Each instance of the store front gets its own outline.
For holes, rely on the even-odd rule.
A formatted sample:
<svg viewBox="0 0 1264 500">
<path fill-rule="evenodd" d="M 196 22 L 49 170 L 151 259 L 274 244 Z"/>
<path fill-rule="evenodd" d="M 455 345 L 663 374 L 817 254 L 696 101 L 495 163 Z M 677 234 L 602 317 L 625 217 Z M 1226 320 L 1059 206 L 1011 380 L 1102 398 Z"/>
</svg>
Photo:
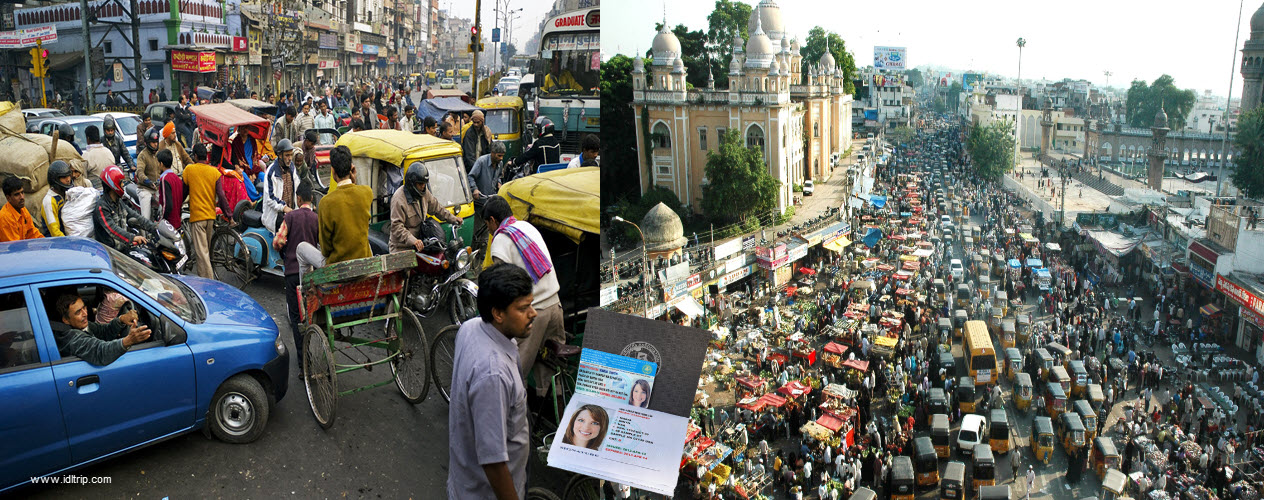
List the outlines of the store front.
<svg viewBox="0 0 1264 500">
<path fill-rule="evenodd" d="M 201 85 L 212 86 L 216 85 L 217 71 L 221 62 L 216 52 L 207 50 L 180 50 L 172 49 L 171 54 L 171 64 L 173 83 L 173 88 L 192 90 Z"/>
<path fill-rule="evenodd" d="M 1264 297 L 1264 286 L 1247 277 L 1232 274 L 1227 276 L 1223 275 L 1217 276 L 1216 289 L 1226 295 L 1238 308 L 1238 323 L 1234 341 L 1235 345 L 1252 353 L 1256 358 L 1257 362 L 1264 362 Z"/>
</svg>

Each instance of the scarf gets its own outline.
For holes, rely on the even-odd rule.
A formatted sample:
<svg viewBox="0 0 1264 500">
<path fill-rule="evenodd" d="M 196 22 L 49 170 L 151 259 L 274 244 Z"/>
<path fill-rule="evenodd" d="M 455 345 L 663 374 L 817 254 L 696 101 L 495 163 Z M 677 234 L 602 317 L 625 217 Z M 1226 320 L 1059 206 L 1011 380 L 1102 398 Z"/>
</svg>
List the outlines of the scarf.
<svg viewBox="0 0 1264 500">
<path fill-rule="evenodd" d="M 533 282 L 537 284 L 542 277 L 552 271 L 552 265 L 550 261 L 538 247 L 535 241 L 519 229 L 511 225 L 518 221 L 515 217 L 509 215 L 500 225 L 495 234 L 506 234 L 516 246 L 527 265 L 526 268 Z"/>
<path fill-rule="evenodd" d="M 282 168 L 281 175 L 283 182 L 283 187 L 281 199 L 288 206 L 292 207 L 295 205 L 294 194 L 295 187 L 293 183 L 293 176 L 290 170 Z"/>
</svg>

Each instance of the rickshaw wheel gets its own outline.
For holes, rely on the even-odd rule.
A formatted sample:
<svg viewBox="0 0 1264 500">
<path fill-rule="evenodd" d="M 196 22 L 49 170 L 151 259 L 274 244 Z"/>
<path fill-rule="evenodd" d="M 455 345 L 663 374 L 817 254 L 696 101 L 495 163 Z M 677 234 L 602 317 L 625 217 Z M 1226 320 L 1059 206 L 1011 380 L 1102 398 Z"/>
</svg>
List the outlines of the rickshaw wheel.
<svg viewBox="0 0 1264 500">
<path fill-rule="evenodd" d="M 303 350 L 303 376 L 308 398 L 314 417 L 322 428 L 327 429 L 332 426 L 336 418 L 337 392 L 337 378 L 332 350 L 328 338 L 320 327 L 310 324 L 305 330 Z"/>
<path fill-rule="evenodd" d="M 569 480 L 564 491 L 563 500 L 599 500 L 612 497 L 613 492 L 613 488 L 608 482 L 604 487 L 600 479 L 594 477 L 577 474 Z"/>
<path fill-rule="evenodd" d="M 253 275 L 253 262 L 250 255 L 249 249 L 236 231 L 228 228 L 221 228 L 214 231 L 211 241 L 209 252 L 213 274 L 215 279 L 239 289 L 244 289 L 249 283 Z"/>
<path fill-rule="evenodd" d="M 426 363 L 427 346 L 424 331 L 415 314 L 409 308 L 401 308 L 397 329 L 399 329 L 397 346 L 399 351 L 391 366 L 395 381 L 401 393 L 409 403 L 418 404 L 425 400 L 429 389 L 428 373 Z"/>
<path fill-rule="evenodd" d="M 450 403 L 450 393 L 452 378 L 456 336 L 461 325 L 449 325 L 438 332 L 431 345 L 429 356 L 431 375 L 437 390 L 445 401 Z"/>
<path fill-rule="evenodd" d="M 534 487 L 529 489 L 526 495 L 526 500 L 561 500 L 556 494 L 551 491 L 541 487 Z"/>
</svg>

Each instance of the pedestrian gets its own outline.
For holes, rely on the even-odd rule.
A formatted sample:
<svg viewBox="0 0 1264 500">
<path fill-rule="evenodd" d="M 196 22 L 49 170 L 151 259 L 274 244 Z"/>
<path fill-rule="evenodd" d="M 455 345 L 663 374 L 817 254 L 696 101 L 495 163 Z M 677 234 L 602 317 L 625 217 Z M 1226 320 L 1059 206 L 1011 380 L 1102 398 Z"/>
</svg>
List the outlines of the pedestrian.
<svg viewBox="0 0 1264 500">
<path fill-rule="evenodd" d="M 198 276 L 209 279 L 214 279 L 209 253 L 209 244 L 217 209 L 224 214 L 232 214 L 232 209 L 228 204 L 221 182 L 222 175 L 218 169 L 207 164 L 207 150 L 205 144 L 198 144 L 193 147 L 193 162 L 185 168 L 182 176 L 188 191 L 189 218 L 188 227 Z"/>
<path fill-rule="evenodd" d="M 1031 490 L 1034 486 L 1035 477 L 1034 468 L 1033 466 L 1029 465 L 1029 469 L 1027 473 L 1027 487 L 1025 492 L 1025 496 L 1026 500 L 1030 500 L 1030 496 Z"/>
</svg>

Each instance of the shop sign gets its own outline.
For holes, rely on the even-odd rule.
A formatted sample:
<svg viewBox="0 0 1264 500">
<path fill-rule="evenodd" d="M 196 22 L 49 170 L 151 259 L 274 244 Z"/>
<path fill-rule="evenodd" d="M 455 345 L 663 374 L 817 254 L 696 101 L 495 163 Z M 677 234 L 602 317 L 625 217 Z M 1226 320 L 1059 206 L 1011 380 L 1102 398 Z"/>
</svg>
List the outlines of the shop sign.
<svg viewBox="0 0 1264 500">
<path fill-rule="evenodd" d="M 1219 254 L 1197 241 L 1192 241 L 1188 247 L 1191 253 L 1195 254 L 1207 260 L 1208 263 L 1215 265 L 1217 262 Z"/>
<path fill-rule="evenodd" d="M 1206 269 L 1202 265 L 1198 264 L 1195 260 L 1191 259 L 1189 267 L 1191 273 L 1198 282 L 1209 288 L 1215 288 L 1216 277 L 1214 272 Z"/>
<path fill-rule="evenodd" d="M 32 47 L 36 46 L 38 41 L 47 44 L 55 43 L 58 38 L 56 25 L 50 24 L 49 25 L 10 31 L 0 32 L 0 48 L 9 49 Z"/>
<path fill-rule="evenodd" d="M 663 315 L 666 309 L 666 305 L 660 303 L 648 309 L 647 318 L 654 319 L 652 318 L 657 318 Z"/>
<path fill-rule="evenodd" d="M 344 40 L 344 50 L 358 54 L 363 52 L 363 46 L 360 40 L 359 33 L 354 31 L 347 34 Z"/>
<path fill-rule="evenodd" d="M 335 69 L 340 67 L 340 61 L 336 60 L 320 60 L 319 63 L 319 69 Z"/>
<path fill-rule="evenodd" d="M 743 240 L 735 238 L 715 246 L 714 249 L 714 257 L 717 261 L 737 253 L 742 250 Z"/>
<path fill-rule="evenodd" d="M 601 287 L 599 307 L 604 307 L 618 300 L 618 286 L 607 286 L 602 288 Z"/>
<path fill-rule="evenodd" d="M 755 249 L 757 240 L 754 235 L 743 237 L 742 242 L 742 250 L 749 251 Z"/>
<path fill-rule="evenodd" d="M 246 37 L 234 36 L 232 39 L 232 51 L 237 52 L 248 52 L 248 42 Z"/>
<path fill-rule="evenodd" d="M 686 281 L 686 285 L 689 290 L 693 290 L 701 286 L 701 275 L 698 273 L 694 273 L 688 277 Z"/>
<path fill-rule="evenodd" d="M 323 49 L 338 49 L 338 38 L 336 34 L 332 33 L 320 33 L 318 37 L 318 48 Z"/>
<path fill-rule="evenodd" d="M 367 44 L 362 44 L 362 53 L 366 55 L 377 55 L 379 52 L 379 48 L 377 45 Z"/>
<path fill-rule="evenodd" d="M 172 70 L 177 71 L 201 73 L 214 73 L 216 70 L 216 60 L 214 52 L 198 52 L 192 51 L 172 50 L 171 62 Z"/>
<path fill-rule="evenodd" d="M 806 257 L 808 248 L 811 246 L 804 244 L 790 249 L 788 256 L 788 261 L 791 262 L 799 260 Z"/>
<path fill-rule="evenodd" d="M 689 276 L 690 270 L 690 266 L 688 262 L 681 262 L 666 269 L 660 277 L 664 283 L 674 283 L 685 280 Z"/>
<path fill-rule="evenodd" d="M 1260 328 L 1264 328 L 1264 316 L 1261 315 L 1247 308 L 1240 308 L 1239 313 L 1242 318 Z"/>
<path fill-rule="evenodd" d="M 787 247 L 783 242 L 773 247 L 757 247 L 756 252 L 757 258 L 768 261 L 775 260 L 787 255 Z"/>
<path fill-rule="evenodd" d="M 755 267 L 752 264 L 727 273 L 719 281 L 719 285 L 722 287 L 726 287 L 750 275 Z"/>
<path fill-rule="evenodd" d="M 725 263 L 725 269 L 726 273 L 731 273 L 745 267 L 747 262 L 746 255 L 745 254 L 729 259 Z"/>
<path fill-rule="evenodd" d="M 1225 275 L 1217 275 L 1216 280 L 1216 289 L 1224 293 L 1231 298 L 1244 307 L 1252 310 L 1258 314 L 1264 314 L 1264 300 L 1250 292 L 1250 291 L 1232 282 Z"/>
</svg>

